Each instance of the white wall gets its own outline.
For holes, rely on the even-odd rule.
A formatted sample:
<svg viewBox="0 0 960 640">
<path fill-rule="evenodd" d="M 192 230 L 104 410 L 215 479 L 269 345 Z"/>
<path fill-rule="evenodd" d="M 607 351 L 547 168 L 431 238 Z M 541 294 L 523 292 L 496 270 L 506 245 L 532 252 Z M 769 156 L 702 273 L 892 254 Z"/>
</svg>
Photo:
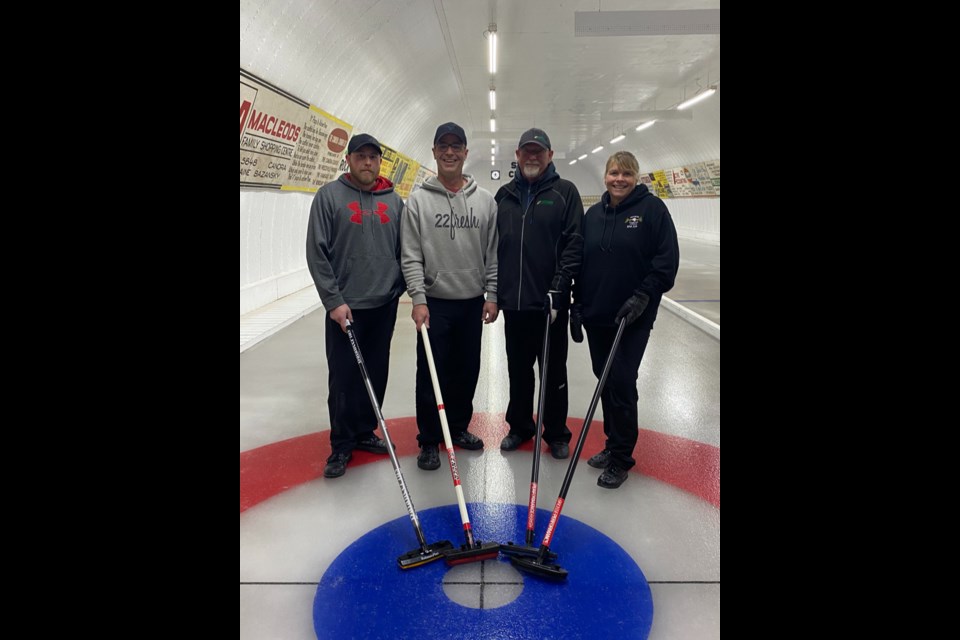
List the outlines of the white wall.
<svg viewBox="0 0 960 640">
<path fill-rule="evenodd" d="M 677 198 L 664 200 L 676 225 L 679 237 L 687 239 L 695 239 L 720 246 L 720 198 Z"/>
<path fill-rule="evenodd" d="M 312 284 L 312 280 L 305 264 L 305 239 L 312 194 L 240 189 L 240 316 Z"/>
</svg>

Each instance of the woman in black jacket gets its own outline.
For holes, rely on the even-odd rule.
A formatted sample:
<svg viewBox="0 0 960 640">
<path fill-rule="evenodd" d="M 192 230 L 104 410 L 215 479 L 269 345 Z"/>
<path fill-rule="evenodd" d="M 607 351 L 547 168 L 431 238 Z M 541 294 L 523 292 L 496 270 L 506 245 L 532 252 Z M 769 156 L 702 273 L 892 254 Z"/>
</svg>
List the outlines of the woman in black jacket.
<svg viewBox="0 0 960 640">
<path fill-rule="evenodd" d="M 599 380 L 621 318 L 626 318 L 626 327 L 601 397 L 606 442 L 605 449 L 588 460 L 589 466 L 605 469 L 597 481 L 599 486 L 612 489 L 620 486 L 626 478 L 628 470 L 636 464 L 632 454 L 638 438 L 638 371 L 657 312 L 662 295 L 672 288 L 679 265 L 679 249 L 675 226 L 664 202 L 638 182 L 639 163 L 633 154 L 621 150 L 607 160 L 604 180 L 607 191 L 585 214 L 582 226 L 584 243 L 582 268 L 574 290 L 575 304 L 571 314 L 571 331 L 575 341 L 583 341 L 581 325 L 586 328 L 593 370 Z"/>
</svg>

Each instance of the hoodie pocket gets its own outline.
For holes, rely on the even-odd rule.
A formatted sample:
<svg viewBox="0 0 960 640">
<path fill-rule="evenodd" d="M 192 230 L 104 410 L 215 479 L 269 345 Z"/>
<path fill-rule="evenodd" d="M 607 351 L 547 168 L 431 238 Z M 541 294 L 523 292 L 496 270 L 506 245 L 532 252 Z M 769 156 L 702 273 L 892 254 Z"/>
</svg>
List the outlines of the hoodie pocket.
<svg viewBox="0 0 960 640">
<path fill-rule="evenodd" d="M 460 270 L 439 270 L 432 282 L 426 285 L 425 290 L 428 295 L 446 294 L 447 296 L 454 295 L 473 297 L 483 292 L 483 282 L 478 269 L 464 269 Z"/>
<path fill-rule="evenodd" d="M 394 290 L 401 279 L 399 266 L 396 257 L 365 256 L 356 258 L 348 258 L 346 267 L 339 280 L 342 296 L 355 300 L 384 296 Z"/>
</svg>

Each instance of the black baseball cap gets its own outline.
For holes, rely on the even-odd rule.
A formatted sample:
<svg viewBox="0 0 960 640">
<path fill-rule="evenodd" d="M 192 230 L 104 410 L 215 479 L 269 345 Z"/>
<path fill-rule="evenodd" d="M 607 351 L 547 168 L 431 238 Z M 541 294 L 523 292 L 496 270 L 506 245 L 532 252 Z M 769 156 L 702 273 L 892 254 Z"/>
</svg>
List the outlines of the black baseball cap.
<svg viewBox="0 0 960 640">
<path fill-rule="evenodd" d="M 352 137 L 348 145 L 348 154 L 353 153 L 364 146 L 371 146 L 375 147 L 378 153 L 382 156 L 383 152 L 381 145 L 371 134 L 359 134 Z"/>
<path fill-rule="evenodd" d="M 467 142 L 465 133 L 462 127 L 453 122 L 449 122 L 439 126 L 436 131 L 434 142 L 435 145 L 444 134 L 451 134 L 457 136 L 466 146 Z"/>
<path fill-rule="evenodd" d="M 518 144 L 518 149 L 529 143 L 534 143 L 548 150 L 551 150 L 551 144 L 548 136 L 542 129 L 532 128 L 523 133 Z"/>
</svg>

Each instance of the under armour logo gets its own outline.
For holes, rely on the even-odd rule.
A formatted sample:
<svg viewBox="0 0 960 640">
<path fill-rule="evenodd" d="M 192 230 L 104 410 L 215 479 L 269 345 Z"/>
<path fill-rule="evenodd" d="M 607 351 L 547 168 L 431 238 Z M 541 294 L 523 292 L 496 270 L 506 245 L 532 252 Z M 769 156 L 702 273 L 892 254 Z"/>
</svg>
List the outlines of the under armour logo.
<svg viewBox="0 0 960 640">
<path fill-rule="evenodd" d="M 350 217 L 350 221 L 356 224 L 362 224 L 362 215 L 377 215 L 382 225 L 390 222 L 390 217 L 386 213 L 389 207 L 386 203 L 382 202 L 377 203 L 377 211 L 367 210 L 362 210 L 358 202 L 354 202 L 348 203 L 347 207 L 354 212 Z"/>
</svg>

